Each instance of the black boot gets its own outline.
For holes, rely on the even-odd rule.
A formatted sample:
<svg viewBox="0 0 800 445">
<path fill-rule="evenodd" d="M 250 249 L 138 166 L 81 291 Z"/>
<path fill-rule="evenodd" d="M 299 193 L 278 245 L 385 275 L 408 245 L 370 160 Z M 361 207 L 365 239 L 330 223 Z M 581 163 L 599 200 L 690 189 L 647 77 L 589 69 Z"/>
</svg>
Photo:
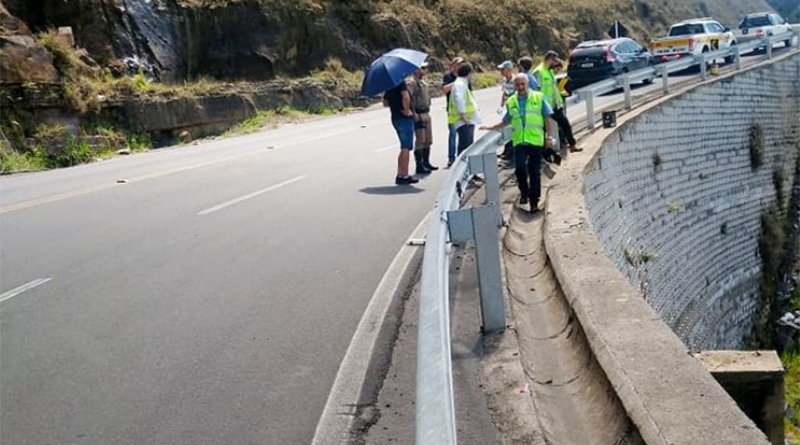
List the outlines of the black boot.
<svg viewBox="0 0 800 445">
<path fill-rule="evenodd" d="M 430 174 L 431 170 L 428 169 L 425 164 L 423 154 L 419 150 L 414 152 L 416 167 L 416 174 L 423 175 Z"/>
<path fill-rule="evenodd" d="M 439 167 L 435 166 L 433 166 L 430 162 L 430 148 L 426 148 L 423 152 L 423 161 L 426 168 L 430 171 L 435 171 L 439 170 Z"/>
</svg>

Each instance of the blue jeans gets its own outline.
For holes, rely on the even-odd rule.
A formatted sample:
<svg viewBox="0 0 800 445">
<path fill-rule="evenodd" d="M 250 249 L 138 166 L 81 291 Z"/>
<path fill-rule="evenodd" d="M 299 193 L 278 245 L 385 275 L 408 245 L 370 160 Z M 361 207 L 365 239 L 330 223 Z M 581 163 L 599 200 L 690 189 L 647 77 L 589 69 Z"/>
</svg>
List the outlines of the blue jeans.
<svg viewBox="0 0 800 445">
<path fill-rule="evenodd" d="M 451 162 L 455 159 L 456 155 L 457 132 L 454 125 L 448 125 L 449 129 L 448 140 L 448 158 Z"/>
<path fill-rule="evenodd" d="M 414 147 L 414 119 L 411 117 L 401 117 L 399 118 L 392 119 L 392 123 L 399 139 L 401 149 L 411 151 Z"/>
</svg>

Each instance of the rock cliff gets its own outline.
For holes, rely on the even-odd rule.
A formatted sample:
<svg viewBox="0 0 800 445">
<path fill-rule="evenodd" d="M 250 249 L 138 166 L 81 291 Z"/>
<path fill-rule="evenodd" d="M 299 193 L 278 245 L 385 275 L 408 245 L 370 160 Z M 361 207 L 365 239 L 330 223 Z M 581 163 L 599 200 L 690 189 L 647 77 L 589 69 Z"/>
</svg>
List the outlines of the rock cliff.
<svg viewBox="0 0 800 445">
<path fill-rule="evenodd" d="M 103 65 L 113 67 L 118 72 L 141 67 L 163 80 L 180 80 L 203 76 L 227 79 L 268 79 L 278 75 L 300 75 L 319 67 L 329 58 L 338 58 L 350 69 L 362 69 L 374 55 L 394 46 L 418 47 L 430 52 L 436 62 L 457 54 L 468 55 L 477 62 L 494 62 L 526 53 L 539 53 L 551 48 L 564 50 L 570 41 L 602 37 L 614 19 L 620 19 L 640 41 L 658 36 L 671 22 L 696 16 L 714 16 L 730 25 L 735 25 L 744 13 L 771 9 L 763 0 L 585 0 L 566 2 L 553 0 L 476 2 L 467 0 L 418 0 L 396 1 L 366 0 L 77 0 L 63 1 L 41 0 L 4 0 L 8 10 L 35 31 L 62 26 L 72 26 L 78 44 Z"/>
</svg>

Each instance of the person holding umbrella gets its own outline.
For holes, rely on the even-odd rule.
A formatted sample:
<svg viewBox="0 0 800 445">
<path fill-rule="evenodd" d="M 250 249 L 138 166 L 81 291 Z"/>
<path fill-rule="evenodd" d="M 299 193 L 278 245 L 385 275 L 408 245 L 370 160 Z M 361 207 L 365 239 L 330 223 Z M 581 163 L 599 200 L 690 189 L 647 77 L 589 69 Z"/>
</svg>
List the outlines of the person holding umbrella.
<svg viewBox="0 0 800 445">
<path fill-rule="evenodd" d="M 414 117 L 411 107 L 411 96 L 404 79 L 421 67 L 427 58 L 427 54 L 417 51 L 406 49 L 395 49 L 381 56 L 372 63 L 367 71 L 362 88 L 362 95 L 370 97 L 374 96 L 382 92 L 386 92 L 383 99 L 384 105 L 390 108 L 391 112 L 392 123 L 400 142 L 400 152 L 398 156 L 397 173 L 395 181 L 396 185 L 410 185 L 420 182 L 409 174 L 410 153 L 414 148 Z"/>
</svg>

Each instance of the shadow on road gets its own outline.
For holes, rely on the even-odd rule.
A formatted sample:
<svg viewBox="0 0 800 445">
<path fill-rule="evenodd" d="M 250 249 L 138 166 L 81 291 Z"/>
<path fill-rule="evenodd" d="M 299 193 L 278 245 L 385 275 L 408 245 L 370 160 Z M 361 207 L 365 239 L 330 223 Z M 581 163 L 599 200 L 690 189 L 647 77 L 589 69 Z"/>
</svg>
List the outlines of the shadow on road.
<svg viewBox="0 0 800 445">
<path fill-rule="evenodd" d="M 365 194 L 372 195 L 387 195 L 385 196 L 395 195 L 418 194 L 423 192 L 426 190 L 414 187 L 408 186 L 398 186 L 393 186 L 367 187 L 360 189 L 360 192 Z"/>
</svg>

